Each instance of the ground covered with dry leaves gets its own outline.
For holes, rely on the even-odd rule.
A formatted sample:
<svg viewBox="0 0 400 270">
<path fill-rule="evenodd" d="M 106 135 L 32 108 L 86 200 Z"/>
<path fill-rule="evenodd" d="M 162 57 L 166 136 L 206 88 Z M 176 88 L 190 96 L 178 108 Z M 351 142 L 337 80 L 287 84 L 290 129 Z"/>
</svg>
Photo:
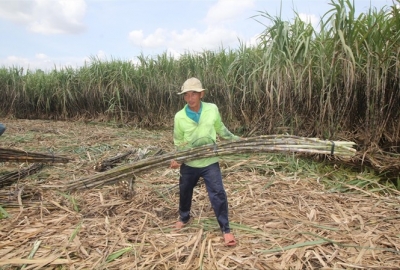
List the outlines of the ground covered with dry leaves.
<svg viewBox="0 0 400 270">
<path fill-rule="evenodd" d="M 174 231 L 172 227 L 178 216 L 178 171 L 164 167 L 128 177 L 125 181 L 93 189 L 84 188 L 69 194 L 53 187 L 65 185 L 69 181 L 98 174 L 93 167 L 100 161 L 132 149 L 140 150 L 123 162 L 128 163 L 156 149 L 173 151 L 171 130 L 149 131 L 115 124 L 29 120 L 6 120 L 7 131 L 0 139 L 0 147 L 69 156 L 71 161 L 64 164 L 48 164 L 38 172 L 0 189 L 1 218 L 0 223 L 0 269 L 364 269 L 394 269 L 400 266 L 400 193 L 396 191 L 380 193 L 350 185 L 345 194 L 325 188 L 321 181 L 326 175 L 299 169 L 294 174 L 282 170 L 286 163 L 278 163 L 267 154 L 252 156 L 226 157 L 221 160 L 225 186 L 228 196 L 231 226 L 238 241 L 237 247 L 225 247 L 202 181 L 195 191 L 190 225 L 179 231 Z M 26 167 L 25 163 L 3 162 L 0 166 L 0 175 Z M 361 172 L 356 177 L 364 177 Z M 256 164 L 252 170 L 250 164 Z"/>
</svg>

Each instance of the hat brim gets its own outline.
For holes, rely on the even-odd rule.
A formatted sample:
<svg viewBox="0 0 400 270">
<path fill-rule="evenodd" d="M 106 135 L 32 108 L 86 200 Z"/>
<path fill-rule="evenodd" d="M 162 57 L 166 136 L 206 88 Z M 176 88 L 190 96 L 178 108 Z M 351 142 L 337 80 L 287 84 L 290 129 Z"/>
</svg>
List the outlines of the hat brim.
<svg viewBox="0 0 400 270">
<path fill-rule="evenodd" d="M 190 91 L 198 92 L 202 92 L 206 90 L 205 89 L 201 89 L 197 88 L 195 89 L 186 89 L 178 93 L 178 95 L 180 95 Z"/>
</svg>

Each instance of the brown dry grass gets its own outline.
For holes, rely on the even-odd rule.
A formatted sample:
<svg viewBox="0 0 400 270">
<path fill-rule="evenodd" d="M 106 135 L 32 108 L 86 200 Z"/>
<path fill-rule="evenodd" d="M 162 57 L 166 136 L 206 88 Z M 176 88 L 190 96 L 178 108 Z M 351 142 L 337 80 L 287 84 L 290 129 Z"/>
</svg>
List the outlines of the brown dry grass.
<svg viewBox="0 0 400 270">
<path fill-rule="evenodd" d="M 332 192 L 319 183 L 319 175 L 290 175 L 278 170 L 262 174 L 256 171 L 240 170 L 242 160 L 223 162 L 224 183 L 228 194 L 231 226 L 239 243 L 235 248 L 224 247 L 203 183 L 196 189 L 192 210 L 193 218 L 189 226 L 178 232 L 171 230 L 177 218 L 177 172 L 168 168 L 157 169 L 135 176 L 133 192 L 121 183 L 96 189 L 84 189 L 69 195 L 47 189 L 46 185 L 62 185 L 70 180 L 95 174 L 94 165 L 99 161 L 130 149 L 162 148 L 166 151 L 172 151 L 171 131 L 150 131 L 110 125 L 75 122 L 8 120 L 6 133 L 0 139 L 0 147 L 39 152 L 53 151 L 74 158 L 70 163 L 48 165 L 40 172 L 20 181 L 17 185 L 0 190 L 1 204 L 11 217 L 0 220 L 0 269 L 39 269 L 313 269 L 394 269 L 400 266 L 400 194 L 384 195 L 351 187 L 354 192 L 342 194 Z M 0 163 L 0 173 L 16 170 L 26 164 Z M 28 259 L 35 243 L 38 245 L 37 251 Z M 112 260 L 117 251 L 121 251 L 121 256 Z"/>
</svg>

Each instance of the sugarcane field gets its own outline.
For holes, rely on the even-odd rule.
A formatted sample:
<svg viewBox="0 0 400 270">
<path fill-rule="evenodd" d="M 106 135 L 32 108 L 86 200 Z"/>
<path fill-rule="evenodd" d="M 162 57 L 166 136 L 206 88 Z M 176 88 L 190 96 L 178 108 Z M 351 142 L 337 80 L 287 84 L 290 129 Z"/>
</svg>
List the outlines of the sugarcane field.
<svg viewBox="0 0 400 270">
<path fill-rule="evenodd" d="M 0 67 L 0 270 L 33 269 L 89 269 L 98 270 L 165 269 L 240 270 L 279 269 L 400 269 L 400 1 L 396 0 L 380 9 L 373 8 L 357 14 L 353 0 L 331 0 L 329 10 L 320 18 L 317 30 L 298 13 L 292 21 L 261 11 L 252 18 L 264 28 L 254 45 L 240 42 L 240 47 L 180 53 L 178 57 L 168 52 L 153 56 L 139 55 L 128 59 L 87 57 L 81 67 L 57 66 L 49 70 L 23 68 L 18 66 Z M 91 5 L 95 2 L 112 5 L 112 1 L 85 1 Z M 142 34 L 131 32 L 137 39 Z"/>
<path fill-rule="evenodd" d="M 221 166 L 228 198 L 231 226 L 238 240 L 237 247 L 225 247 L 207 196 L 204 184 L 200 182 L 195 190 L 192 209 L 193 218 L 188 226 L 177 232 L 172 226 L 178 217 L 178 171 L 169 168 L 168 163 L 156 158 L 174 153 L 171 130 L 152 131 L 107 123 L 36 120 L 7 120 L 7 133 L 0 137 L 1 146 L 54 157 L 54 161 L 31 154 L 32 162 L 26 162 L 23 157 L 17 163 L 13 160 L 1 163 L 1 180 L 7 172 L 17 172 L 36 164 L 43 166 L 24 177 L 17 177 L 10 183 L 1 182 L 1 234 L 0 269 L 57 269 L 293 269 L 311 268 L 326 269 L 393 269 L 399 266 L 399 211 L 400 191 L 379 184 L 373 174 L 347 170 L 339 163 L 328 163 L 321 168 L 305 165 L 298 153 L 284 151 L 283 157 L 274 156 L 274 150 L 235 153 L 221 157 Z M 99 169 L 101 162 L 128 153 L 123 159 L 108 168 Z M 362 188 L 359 184 L 364 181 L 374 185 L 374 191 Z M 155 165 L 134 165 L 149 159 L 158 160 Z M 341 157 L 342 162 L 347 162 L 353 154 Z M 117 178 L 114 182 L 101 183 L 112 177 Z M 336 182 L 327 189 L 325 181 Z M 125 176 L 118 178 L 122 173 L 123 167 Z"/>
</svg>

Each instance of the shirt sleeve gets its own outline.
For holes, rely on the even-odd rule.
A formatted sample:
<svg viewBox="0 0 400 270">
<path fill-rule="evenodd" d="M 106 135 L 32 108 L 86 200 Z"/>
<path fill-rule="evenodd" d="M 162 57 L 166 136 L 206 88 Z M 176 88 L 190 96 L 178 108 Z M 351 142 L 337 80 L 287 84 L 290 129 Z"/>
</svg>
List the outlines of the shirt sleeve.
<svg viewBox="0 0 400 270">
<path fill-rule="evenodd" d="M 179 124 L 178 118 L 177 114 L 174 119 L 174 120 L 173 139 L 176 150 L 181 151 L 187 149 L 187 145 L 184 141 L 184 133 Z"/>
<path fill-rule="evenodd" d="M 222 121 L 218 108 L 216 106 L 216 114 L 215 129 L 218 135 L 224 139 L 227 140 L 237 140 L 241 137 L 235 135 L 230 131 L 228 130 Z"/>
</svg>

